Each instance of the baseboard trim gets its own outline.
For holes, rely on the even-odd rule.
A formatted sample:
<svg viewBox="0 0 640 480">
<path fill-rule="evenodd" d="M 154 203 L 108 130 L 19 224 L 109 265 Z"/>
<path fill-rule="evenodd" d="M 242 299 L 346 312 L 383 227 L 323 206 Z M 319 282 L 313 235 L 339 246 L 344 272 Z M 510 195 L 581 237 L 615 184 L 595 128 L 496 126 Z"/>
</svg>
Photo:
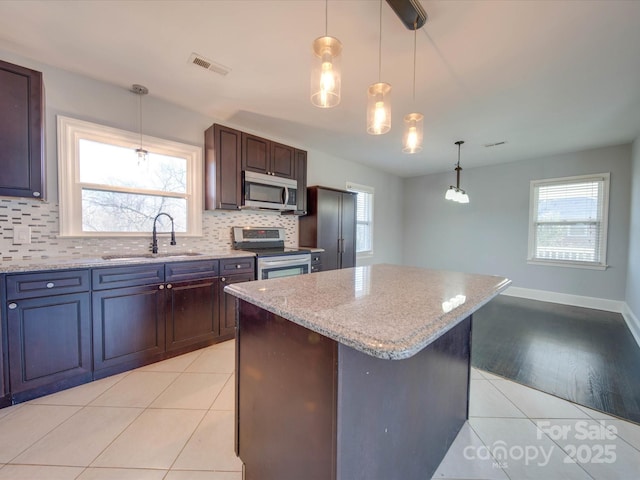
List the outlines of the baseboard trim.
<svg viewBox="0 0 640 480">
<path fill-rule="evenodd" d="M 625 302 L 624 307 L 622 314 L 627 324 L 627 325 L 634 337 L 639 347 L 640 345 L 640 321 L 634 314 L 631 310 L 629 306 Z"/>
<path fill-rule="evenodd" d="M 619 313 L 623 313 L 626 303 L 622 301 L 568 294 L 511 286 L 501 293 L 504 295 L 561 304 L 595 309 Z"/>
</svg>

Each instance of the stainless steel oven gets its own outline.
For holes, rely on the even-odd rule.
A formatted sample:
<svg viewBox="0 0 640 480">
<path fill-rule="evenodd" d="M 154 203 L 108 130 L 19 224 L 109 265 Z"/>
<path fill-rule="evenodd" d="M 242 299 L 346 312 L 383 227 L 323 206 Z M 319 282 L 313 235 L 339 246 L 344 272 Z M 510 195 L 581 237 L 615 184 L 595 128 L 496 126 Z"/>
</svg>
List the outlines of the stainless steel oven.
<svg viewBox="0 0 640 480">
<path fill-rule="evenodd" d="M 233 227 L 233 248 L 252 252 L 256 254 L 256 279 L 260 280 L 311 273 L 311 255 L 309 251 L 285 247 L 285 228 L 278 228 Z"/>
<path fill-rule="evenodd" d="M 272 256 L 262 257 L 258 254 L 256 265 L 257 265 L 257 279 L 267 279 L 306 274 L 310 272 L 311 260 L 311 255 L 308 253 L 304 254 L 290 254 L 279 256 Z"/>
</svg>

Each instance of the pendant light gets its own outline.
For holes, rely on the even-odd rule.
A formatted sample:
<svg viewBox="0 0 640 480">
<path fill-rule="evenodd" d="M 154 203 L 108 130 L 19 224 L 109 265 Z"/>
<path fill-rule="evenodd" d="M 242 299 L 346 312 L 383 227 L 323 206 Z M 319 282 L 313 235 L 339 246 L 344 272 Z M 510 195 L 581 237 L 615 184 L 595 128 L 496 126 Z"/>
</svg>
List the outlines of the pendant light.
<svg viewBox="0 0 640 480">
<path fill-rule="evenodd" d="M 140 143 L 139 147 L 135 151 L 138 156 L 138 162 L 147 160 L 148 152 L 143 148 L 142 143 L 142 96 L 143 96 L 149 93 L 148 89 L 144 86 L 135 83 L 132 87 L 131 91 L 139 96 L 139 133 Z"/>
<path fill-rule="evenodd" d="M 311 101 L 313 105 L 322 108 L 330 108 L 339 105 L 341 86 L 340 56 L 342 49 L 342 43 L 336 38 L 327 35 L 328 27 L 328 0 L 325 0 L 325 36 L 315 39 L 313 43 L 313 54 L 310 87 L 311 85 Z"/>
<path fill-rule="evenodd" d="M 465 204 L 469 203 L 469 196 L 465 191 L 460 188 L 460 173 L 462 169 L 460 166 L 460 148 L 464 141 L 458 141 L 454 144 L 458 146 L 458 161 L 455 169 L 456 173 L 456 186 L 450 186 L 445 195 L 445 200 L 451 200 L 456 202 Z"/>
<path fill-rule="evenodd" d="M 402 151 L 405 153 L 412 154 L 422 151 L 423 133 L 423 122 L 424 116 L 419 113 L 410 113 L 404 117 L 404 122 L 405 128 L 403 138 L 403 147 Z M 412 96 L 413 102 L 415 105 L 416 64 L 416 51 L 417 29 L 417 18 L 414 24 L 414 45 L 413 68 L 413 94 Z"/>
<path fill-rule="evenodd" d="M 374 135 L 386 134 L 391 129 L 391 106 L 390 101 L 391 85 L 380 81 L 381 73 L 381 56 L 382 34 L 382 0 L 380 0 L 380 16 L 379 59 L 379 71 L 378 82 L 369 86 L 368 91 L 367 116 L 367 133 Z"/>
</svg>

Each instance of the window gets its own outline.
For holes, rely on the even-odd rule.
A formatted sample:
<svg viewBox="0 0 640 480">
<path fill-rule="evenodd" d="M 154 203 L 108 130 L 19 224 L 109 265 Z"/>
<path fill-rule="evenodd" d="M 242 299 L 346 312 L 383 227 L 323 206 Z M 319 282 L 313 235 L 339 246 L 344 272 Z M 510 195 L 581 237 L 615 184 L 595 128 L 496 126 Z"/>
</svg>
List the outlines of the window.
<svg viewBox="0 0 640 480">
<path fill-rule="evenodd" d="M 531 181 L 531 192 L 529 246 L 529 262 L 588 268 L 606 269 L 607 214 L 608 210 L 609 173 L 604 174 Z"/>
<path fill-rule="evenodd" d="M 357 192 L 356 215 L 356 253 L 360 256 L 373 255 L 373 207 L 374 189 L 368 186 L 360 185 L 351 182 L 347 182 L 346 190 Z"/>
<path fill-rule="evenodd" d="M 147 235 L 152 231 L 154 217 L 160 212 L 166 212 L 174 218 L 175 230 L 186 235 L 200 235 L 202 230 L 202 148 L 150 137 L 143 137 L 143 146 L 149 153 L 147 160 L 139 161 L 135 149 L 140 146 L 140 138 L 137 134 L 58 115 L 58 157 L 60 216 L 60 235 L 65 236 L 134 236 Z M 159 224 L 159 228 L 167 228 L 164 224 Z"/>
</svg>

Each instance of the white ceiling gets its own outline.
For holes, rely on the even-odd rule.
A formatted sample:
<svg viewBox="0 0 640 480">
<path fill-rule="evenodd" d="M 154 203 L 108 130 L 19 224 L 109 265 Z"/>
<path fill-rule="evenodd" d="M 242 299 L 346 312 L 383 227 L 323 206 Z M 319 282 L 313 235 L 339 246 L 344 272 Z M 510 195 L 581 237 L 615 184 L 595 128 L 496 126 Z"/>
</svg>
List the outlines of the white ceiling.
<svg viewBox="0 0 640 480">
<path fill-rule="evenodd" d="M 558 153 L 629 142 L 640 136 L 640 0 L 544 1 L 420 0 L 430 19 L 417 35 L 416 108 L 412 102 L 413 32 L 406 29 L 385 1 L 382 22 L 382 80 L 392 84 L 392 130 L 384 136 L 367 136 L 365 128 L 366 87 L 378 79 L 379 0 L 329 0 L 328 33 L 343 42 L 342 102 L 335 109 L 317 109 L 309 102 L 309 78 L 312 40 L 325 34 L 325 0 L 95 1 L 1 1 L 0 6 L 0 48 L 64 69 L 128 88 L 134 83 L 144 84 L 152 95 L 262 134 L 286 139 L 296 146 L 320 151 L 405 176 L 452 170 L 457 156 L 455 140 L 465 140 L 461 156 L 463 168 L 534 158 Z M 402 117 L 415 109 L 425 115 L 425 149 L 418 155 L 401 154 Z M 192 51 L 233 69 L 225 78 L 187 63 Z M 486 149 L 483 145 L 506 140 L 506 145 Z"/>
</svg>

